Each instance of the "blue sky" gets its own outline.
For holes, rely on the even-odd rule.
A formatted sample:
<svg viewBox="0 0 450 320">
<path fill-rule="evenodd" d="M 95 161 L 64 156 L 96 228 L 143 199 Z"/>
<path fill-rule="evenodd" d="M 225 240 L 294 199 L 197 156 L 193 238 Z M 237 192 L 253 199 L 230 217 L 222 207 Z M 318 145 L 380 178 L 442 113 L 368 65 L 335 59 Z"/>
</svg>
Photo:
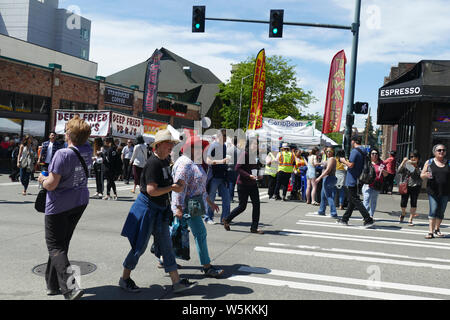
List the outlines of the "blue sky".
<svg viewBox="0 0 450 320">
<path fill-rule="evenodd" d="M 265 48 L 267 55 L 280 55 L 289 59 L 296 67 L 299 86 L 307 90 L 311 90 L 318 101 L 302 112 L 323 114 L 331 59 L 338 50 L 344 49 L 347 57 L 347 80 L 349 80 L 352 39 L 352 32 L 345 30 L 285 26 L 282 39 L 268 38 L 268 25 L 212 21 L 206 21 L 205 34 L 191 34 L 192 5 L 206 5 L 206 17 L 268 20 L 270 9 L 284 9 L 284 20 L 291 22 L 307 22 L 345 25 L 350 26 L 353 21 L 355 0 L 250 0 L 244 1 L 230 0 L 226 1 L 166 0 L 96 0 L 60 0 L 60 7 L 67 8 L 77 5 L 81 14 L 92 21 L 90 60 L 97 62 L 99 75 L 107 76 L 130 66 L 146 60 L 156 48 L 164 47 L 193 62 L 208 68 L 225 83 L 230 77 L 231 64 L 241 61 Z M 391 68 L 401 62 L 417 62 L 423 59 L 450 60 L 450 0 L 362 0 L 360 35 L 355 93 L 355 101 L 368 101 L 371 107 L 371 113 L 376 122 L 376 114 L 378 90 Z M 355 115 L 355 126 L 363 128 L 365 116 Z M 344 106 L 344 116 L 347 100 L 346 95 Z"/>
</svg>

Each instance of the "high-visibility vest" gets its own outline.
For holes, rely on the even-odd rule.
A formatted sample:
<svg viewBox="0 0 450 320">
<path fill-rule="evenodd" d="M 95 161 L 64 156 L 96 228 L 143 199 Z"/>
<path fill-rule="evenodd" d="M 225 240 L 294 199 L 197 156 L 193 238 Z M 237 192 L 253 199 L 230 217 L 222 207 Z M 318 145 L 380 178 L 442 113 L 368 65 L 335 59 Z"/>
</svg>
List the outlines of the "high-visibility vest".
<svg viewBox="0 0 450 320">
<path fill-rule="evenodd" d="M 285 152 L 287 151 L 283 151 L 281 152 L 280 153 L 279 160 L 278 171 L 282 171 L 287 173 L 291 173 L 293 172 L 294 162 L 294 156 L 291 151 Z"/>
<path fill-rule="evenodd" d="M 269 175 L 273 177 L 275 177 L 277 173 L 278 169 L 278 168 L 277 164 L 274 163 L 276 159 L 276 158 L 271 152 L 267 155 L 271 157 L 271 161 L 272 161 L 270 166 L 266 164 L 265 169 L 265 175 Z"/>
</svg>

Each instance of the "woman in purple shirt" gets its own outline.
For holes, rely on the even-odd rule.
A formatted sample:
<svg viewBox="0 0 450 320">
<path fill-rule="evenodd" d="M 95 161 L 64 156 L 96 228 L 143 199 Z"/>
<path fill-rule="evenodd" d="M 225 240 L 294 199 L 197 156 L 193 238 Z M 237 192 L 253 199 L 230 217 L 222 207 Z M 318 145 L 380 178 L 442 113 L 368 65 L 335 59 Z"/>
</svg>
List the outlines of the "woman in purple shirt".
<svg viewBox="0 0 450 320">
<path fill-rule="evenodd" d="M 58 150 L 55 154 L 49 167 L 49 177 L 39 175 L 39 181 L 48 192 L 46 200 L 45 217 L 45 236 L 49 255 L 45 277 L 47 286 L 47 295 L 54 295 L 63 294 L 66 299 L 71 300 L 80 299 L 84 292 L 77 284 L 69 286 L 69 279 L 72 275 L 72 269 L 68 257 L 69 244 L 75 228 L 78 222 L 87 206 L 89 199 L 87 168 L 91 166 L 92 148 L 86 143 L 91 131 L 90 125 L 77 115 L 66 124 L 65 138 L 68 144 L 68 148 Z"/>
</svg>

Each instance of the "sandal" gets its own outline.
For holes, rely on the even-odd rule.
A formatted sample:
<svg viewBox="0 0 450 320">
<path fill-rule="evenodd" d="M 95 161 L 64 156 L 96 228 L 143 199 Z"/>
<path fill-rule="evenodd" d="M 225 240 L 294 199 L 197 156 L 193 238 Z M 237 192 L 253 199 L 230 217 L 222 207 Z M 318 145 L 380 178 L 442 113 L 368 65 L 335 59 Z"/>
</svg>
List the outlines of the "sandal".
<svg viewBox="0 0 450 320">
<path fill-rule="evenodd" d="M 317 206 L 321 205 L 320 204 L 314 201 L 313 203 L 312 201 L 312 205 Z"/>
<path fill-rule="evenodd" d="M 434 237 L 433 233 L 428 233 L 426 237 L 425 235 L 425 239 L 433 239 Z"/>
<path fill-rule="evenodd" d="M 408 224 L 408 226 L 415 226 L 415 225 L 411 220 Z"/>
<path fill-rule="evenodd" d="M 441 237 L 445 237 L 445 236 L 444 234 L 440 232 L 440 229 L 436 229 L 434 232 L 434 234 L 438 237 L 443 238 Z"/>
</svg>

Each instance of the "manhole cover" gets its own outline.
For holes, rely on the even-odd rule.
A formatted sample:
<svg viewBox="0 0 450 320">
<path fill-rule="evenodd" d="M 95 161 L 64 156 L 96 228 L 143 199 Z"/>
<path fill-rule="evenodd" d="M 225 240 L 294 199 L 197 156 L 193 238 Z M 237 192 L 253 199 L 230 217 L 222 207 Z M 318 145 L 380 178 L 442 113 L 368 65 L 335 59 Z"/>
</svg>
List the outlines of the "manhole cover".
<svg viewBox="0 0 450 320">
<path fill-rule="evenodd" d="M 91 273 L 95 271 L 97 268 L 95 264 L 89 262 L 75 261 L 70 261 L 70 264 L 73 265 L 78 266 L 80 269 L 81 275 L 86 275 Z M 47 267 L 47 263 L 33 267 L 32 271 L 33 273 L 40 276 L 45 276 L 45 272 Z"/>
</svg>

